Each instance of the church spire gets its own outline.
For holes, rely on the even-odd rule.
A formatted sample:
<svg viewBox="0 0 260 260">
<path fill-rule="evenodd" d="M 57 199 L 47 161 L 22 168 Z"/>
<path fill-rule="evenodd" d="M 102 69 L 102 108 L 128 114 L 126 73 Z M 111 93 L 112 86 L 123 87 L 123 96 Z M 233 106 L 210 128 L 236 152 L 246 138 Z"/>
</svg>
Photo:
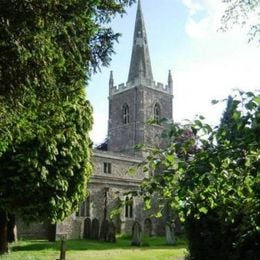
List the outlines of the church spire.
<svg viewBox="0 0 260 260">
<path fill-rule="evenodd" d="M 128 82 L 133 82 L 137 79 L 144 79 L 152 81 L 153 79 L 151 63 L 149 53 L 147 38 L 145 27 L 144 20 L 141 7 L 141 3 L 140 0 L 138 0 L 138 4 L 136 16 L 135 27 L 132 52 L 130 67 L 128 78 Z"/>
</svg>

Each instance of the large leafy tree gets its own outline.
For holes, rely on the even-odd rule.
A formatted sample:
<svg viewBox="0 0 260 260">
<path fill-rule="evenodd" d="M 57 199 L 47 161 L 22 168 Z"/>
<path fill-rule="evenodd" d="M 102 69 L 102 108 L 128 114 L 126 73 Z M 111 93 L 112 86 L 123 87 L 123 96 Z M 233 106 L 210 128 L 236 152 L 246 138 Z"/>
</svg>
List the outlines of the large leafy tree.
<svg viewBox="0 0 260 260">
<path fill-rule="evenodd" d="M 113 42 L 118 39 L 119 34 L 115 33 L 106 25 L 114 15 L 124 13 L 125 6 L 135 1 L 129 0 L 100 1 L 96 0 L 75 0 L 57 1 L 51 0 L 37 1 L 33 0 L 21 1 L 2 0 L 0 4 L 0 221 L 0 251 L 7 251 L 6 236 L 7 218 L 8 214 L 17 213 L 27 221 L 40 220 L 55 222 L 62 219 L 74 210 L 76 206 L 85 195 L 86 184 L 91 172 L 90 153 L 91 142 L 88 135 L 92 122 L 92 112 L 90 104 L 86 99 L 85 86 L 92 72 L 97 70 L 102 65 L 108 65 L 113 49 Z"/>
<path fill-rule="evenodd" d="M 175 126 L 172 135 L 168 148 L 162 151 L 154 150 L 148 159 L 145 168 L 158 171 L 151 180 L 147 180 L 143 185 L 143 190 L 147 195 L 156 192 L 174 208 L 185 222 L 186 231 L 189 241 L 190 259 L 258 259 L 260 255 L 260 246 L 259 242 L 260 236 L 260 191 L 259 187 L 260 179 L 259 165 L 260 151 L 259 133 L 260 127 L 260 99 L 251 92 L 247 93 L 240 92 L 237 97 L 229 98 L 226 110 L 218 128 L 213 129 L 201 120 L 196 120 L 190 128 L 196 136 L 183 139 L 181 147 L 176 134 L 183 134 L 182 128 Z M 198 147 L 194 150 L 194 144 Z"/>
</svg>

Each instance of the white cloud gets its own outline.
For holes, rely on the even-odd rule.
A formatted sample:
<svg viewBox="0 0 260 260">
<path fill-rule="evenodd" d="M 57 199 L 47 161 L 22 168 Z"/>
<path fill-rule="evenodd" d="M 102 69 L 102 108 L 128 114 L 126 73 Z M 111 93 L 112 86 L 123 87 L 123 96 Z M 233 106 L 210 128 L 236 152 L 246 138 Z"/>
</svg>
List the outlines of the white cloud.
<svg viewBox="0 0 260 260">
<path fill-rule="evenodd" d="M 223 15 L 225 7 L 224 3 L 222 1 L 214 0 L 182 0 L 182 3 L 187 7 L 188 11 L 188 16 L 185 28 L 186 32 L 190 37 L 199 38 L 205 37 L 212 33 L 216 32 L 220 28 L 221 24 L 221 16 Z"/>
<path fill-rule="evenodd" d="M 187 118 L 192 119 L 197 114 L 206 116 L 209 123 L 216 125 L 218 122 L 224 108 L 225 104 L 214 106 L 211 105 L 210 101 L 214 99 L 224 99 L 233 92 L 233 89 L 238 88 L 247 91 L 253 91 L 260 88 L 259 74 L 260 68 L 259 59 L 260 61 L 260 54 L 257 56 L 253 49 L 252 51 L 242 52 L 238 55 L 233 57 L 228 56 L 224 57 L 211 57 L 210 59 L 207 57 L 203 58 L 198 61 L 193 61 L 185 63 L 185 70 L 176 71 L 175 76 L 175 90 L 174 109 L 173 113 L 177 121 Z"/>
<path fill-rule="evenodd" d="M 190 37 L 198 38 L 202 38 L 206 36 L 209 26 L 209 19 L 207 18 L 205 18 L 197 22 L 193 19 L 190 17 L 187 22 L 186 24 L 186 28 L 185 29 L 187 33 Z"/>
<path fill-rule="evenodd" d="M 192 16 L 198 12 L 199 11 L 203 10 L 203 6 L 197 1 L 191 0 L 182 0 L 183 4 L 187 7 L 189 11 L 189 15 Z"/>
<path fill-rule="evenodd" d="M 193 49 L 192 56 L 186 57 L 181 67 L 183 69 L 176 72 L 176 99 L 174 102 L 175 109 L 174 114 L 177 119 L 186 118 L 192 118 L 197 114 L 207 114 L 210 122 L 216 125 L 223 107 L 210 106 L 210 100 L 215 99 L 221 99 L 232 93 L 232 89 L 238 88 L 244 90 L 251 90 L 260 89 L 259 70 L 260 72 L 260 49 L 253 44 L 248 44 L 247 28 L 237 27 L 224 33 L 218 30 L 221 25 L 221 18 L 225 10 L 226 6 L 222 1 L 210 0 L 182 0 L 183 4 L 188 8 L 188 16 L 186 22 L 185 29 L 187 34 L 190 38 L 190 43 Z M 182 100 L 186 101 L 184 106 Z"/>
</svg>

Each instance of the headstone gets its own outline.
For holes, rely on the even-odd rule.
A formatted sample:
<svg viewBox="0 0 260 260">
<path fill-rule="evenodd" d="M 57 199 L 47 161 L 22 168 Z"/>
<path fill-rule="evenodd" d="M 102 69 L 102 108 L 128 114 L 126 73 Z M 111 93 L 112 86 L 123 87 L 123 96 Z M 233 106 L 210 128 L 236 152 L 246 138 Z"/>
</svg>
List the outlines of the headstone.
<svg viewBox="0 0 260 260">
<path fill-rule="evenodd" d="M 84 221 L 84 227 L 83 238 L 88 239 L 92 238 L 91 237 L 91 220 L 90 218 L 86 218 Z"/>
<path fill-rule="evenodd" d="M 115 243 L 116 241 L 116 228 L 113 222 L 111 220 L 109 223 L 107 238 L 107 241 L 110 242 Z"/>
<path fill-rule="evenodd" d="M 165 229 L 166 240 L 166 244 L 170 245 L 174 245 L 176 244 L 176 240 L 174 232 L 175 225 L 173 221 L 171 222 L 166 224 Z"/>
<path fill-rule="evenodd" d="M 91 239 L 93 239 L 98 240 L 99 236 L 99 222 L 97 218 L 95 218 L 92 220 L 92 224 L 91 227 L 92 225 L 91 232 Z"/>
<path fill-rule="evenodd" d="M 122 222 L 120 216 L 118 216 L 120 215 L 116 216 L 115 221 L 114 219 L 115 222 L 116 234 L 121 234 Z"/>
<path fill-rule="evenodd" d="M 107 220 L 103 220 L 101 224 L 100 233 L 99 239 L 103 241 L 107 241 L 107 238 L 109 226 L 109 221 Z"/>
<path fill-rule="evenodd" d="M 146 218 L 148 219 L 145 219 L 144 224 L 144 235 L 147 236 L 152 236 L 152 223 L 150 218 Z"/>
<path fill-rule="evenodd" d="M 132 228 L 132 241 L 131 245 L 136 246 L 140 246 L 141 244 L 142 234 L 141 225 L 136 221 L 135 221 Z"/>
</svg>

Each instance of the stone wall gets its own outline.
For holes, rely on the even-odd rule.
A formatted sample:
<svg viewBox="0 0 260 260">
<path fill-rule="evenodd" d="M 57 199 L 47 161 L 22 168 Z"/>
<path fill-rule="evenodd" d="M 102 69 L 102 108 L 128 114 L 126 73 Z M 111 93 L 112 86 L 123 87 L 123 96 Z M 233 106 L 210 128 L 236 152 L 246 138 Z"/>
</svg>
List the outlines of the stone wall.
<svg viewBox="0 0 260 260">
<path fill-rule="evenodd" d="M 84 225 L 84 221 L 86 217 L 90 218 L 92 221 L 95 217 L 99 222 L 101 224 L 105 217 L 109 220 L 111 219 L 114 223 L 117 230 L 117 234 L 121 232 L 131 234 L 133 222 L 136 220 L 140 223 L 144 230 L 144 220 L 151 217 L 152 225 L 152 233 L 156 235 L 159 221 L 153 219 L 150 215 L 156 211 L 155 205 L 153 206 L 153 210 L 144 211 L 144 205 L 143 198 L 137 194 L 139 193 L 141 182 L 146 175 L 140 169 L 136 171 L 136 174 L 131 174 L 128 172 L 129 168 L 137 166 L 142 160 L 132 156 L 128 156 L 116 153 L 95 150 L 93 154 L 93 166 L 94 171 L 87 188 L 89 192 L 89 216 L 78 216 L 74 213 L 56 226 L 56 237 L 58 240 L 61 234 L 66 234 L 68 239 L 78 239 L 83 237 Z M 28 227 L 19 222 L 18 229 L 18 236 L 24 238 L 37 238 L 46 239 L 48 236 L 48 225 L 39 223 L 30 225 Z M 124 203 L 126 196 L 132 197 L 128 192 L 136 192 L 137 196 L 133 196 L 133 217 L 131 218 L 125 216 L 125 207 Z M 104 173 L 104 163 L 111 163 L 111 173 Z M 117 215 L 112 215 L 116 208 L 118 208 L 121 204 L 121 209 Z"/>
<path fill-rule="evenodd" d="M 18 239 L 47 239 L 48 237 L 48 225 L 45 223 L 33 223 L 29 224 L 29 225 L 18 219 L 16 222 L 17 232 Z"/>
<path fill-rule="evenodd" d="M 100 178 L 105 179 L 109 182 L 110 179 L 113 183 L 121 182 L 123 178 L 127 184 L 128 179 L 130 182 L 136 180 L 142 180 L 145 176 L 141 170 L 137 170 L 135 174 L 130 174 L 129 169 L 137 166 L 137 165 L 143 161 L 139 158 L 118 153 L 108 152 L 104 151 L 94 150 L 92 161 L 93 161 L 93 171 L 92 178 L 89 183 L 96 181 L 94 180 Z M 104 163 L 111 163 L 111 173 L 104 173 Z"/>
<path fill-rule="evenodd" d="M 128 89 L 109 98 L 109 118 L 108 141 L 108 151 L 120 152 L 126 154 L 138 154 L 134 149 L 135 145 L 143 144 L 150 146 L 154 144 L 160 144 L 161 134 L 164 128 L 163 125 L 153 125 L 148 121 L 154 118 L 154 108 L 155 104 L 158 104 L 160 108 L 160 118 L 165 119 L 172 120 L 172 94 L 168 92 L 164 92 L 159 89 L 141 85 L 137 85 L 136 87 Z M 122 108 L 126 103 L 129 108 L 129 123 L 125 124 L 123 121 L 123 112 Z M 156 142 L 152 142 L 156 139 Z"/>
</svg>

